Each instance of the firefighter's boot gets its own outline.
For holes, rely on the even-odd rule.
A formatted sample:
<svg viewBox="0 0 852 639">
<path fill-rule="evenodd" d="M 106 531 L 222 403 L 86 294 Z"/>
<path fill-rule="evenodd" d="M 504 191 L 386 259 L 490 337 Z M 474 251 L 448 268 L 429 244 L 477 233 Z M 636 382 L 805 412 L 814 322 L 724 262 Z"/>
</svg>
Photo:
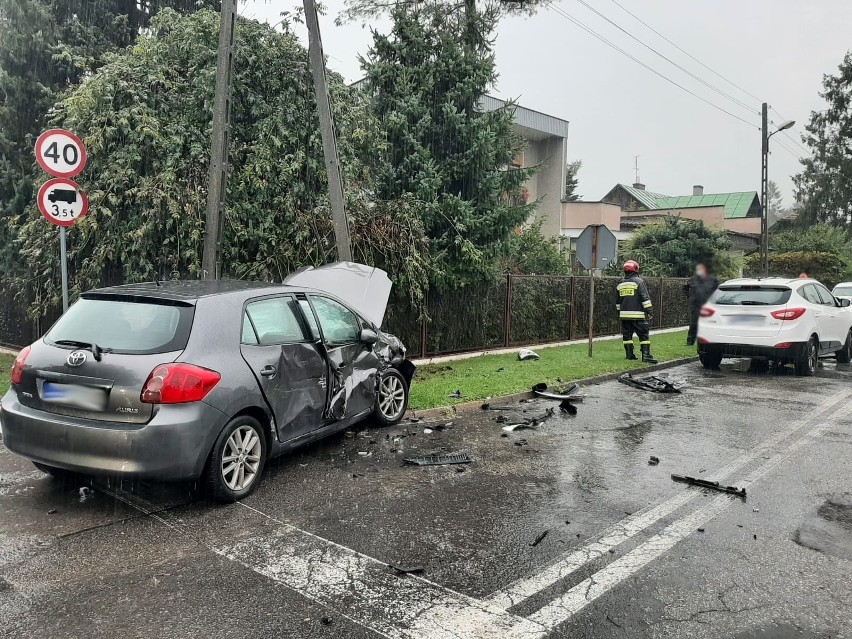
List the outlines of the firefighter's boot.
<svg viewBox="0 0 852 639">
<path fill-rule="evenodd" d="M 651 353 L 650 344 L 641 344 L 642 362 L 644 363 L 653 364 L 657 364 L 658 360 L 653 357 Z"/>
<path fill-rule="evenodd" d="M 634 345 L 631 341 L 631 343 L 625 343 L 624 346 L 625 351 L 627 360 L 636 360 L 638 359 L 634 351 Z"/>
</svg>

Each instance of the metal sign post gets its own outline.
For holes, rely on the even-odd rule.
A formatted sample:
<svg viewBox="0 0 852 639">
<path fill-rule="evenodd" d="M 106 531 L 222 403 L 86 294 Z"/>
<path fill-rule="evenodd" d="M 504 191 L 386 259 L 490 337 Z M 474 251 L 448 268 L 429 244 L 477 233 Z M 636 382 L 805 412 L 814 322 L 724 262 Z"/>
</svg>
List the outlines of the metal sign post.
<svg viewBox="0 0 852 639">
<path fill-rule="evenodd" d="M 61 278 L 63 313 L 67 312 L 69 304 L 68 287 L 67 253 L 66 246 L 66 227 L 62 225 L 59 229 L 60 241 Z"/>
<path fill-rule="evenodd" d="M 595 290 L 594 273 L 595 275 L 595 265 L 597 264 L 598 242 L 599 229 L 596 225 L 593 230 L 592 249 L 592 257 L 591 261 L 593 266 L 589 269 L 590 283 L 590 294 L 588 332 L 589 332 L 588 343 L 588 357 L 593 357 L 594 314 Z"/>
<path fill-rule="evenodd" d="M 50 222 L 59 227 L 62 296 L 63 314 L 69 308 L 66 229 L 87 214 L 89 206 L 87 197 L 78 184 L 70 179 L 83 171 L 87 161 L 87 153 L 83 142 L 73 133 L 60 129 L 51 129 L 41 134 L 35 143 L 35 156 L 38 163 L 46 172 L 55 177 L 41 186 L 37 195 L 37 205 L 43 216 Z"/>
<path fill-rule="evenodd" d="M 576 256 L 580 263 L 589 270 L 589 280 L 590 296 L 589 300 L 588 345 L 588 356 L 593 357 L 594 315 L 595 285 L 595 272 L 605 269 L 615 258 L 617 247 L 617 240 L 614 234 L 604 225 L 588 225 L 577 239 Z"/>
</svg>

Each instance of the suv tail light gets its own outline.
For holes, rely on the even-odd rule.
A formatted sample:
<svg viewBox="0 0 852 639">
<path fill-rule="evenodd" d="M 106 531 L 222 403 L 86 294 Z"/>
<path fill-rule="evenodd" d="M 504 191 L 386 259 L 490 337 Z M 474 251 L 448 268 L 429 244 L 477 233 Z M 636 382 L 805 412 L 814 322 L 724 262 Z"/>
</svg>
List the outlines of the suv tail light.
<svg viewBox="0 0 852 639">
<path fill-rule="evenodd" d="M 783 320 L 794 320 L 799 318 L 805 313 L 806 309 L 801 307 L 787 309 L 775 311 L 771 312 L 771 316 L 776 319 Z"/>
<path fill-rule="evenodd" d="M 715 310 L 707 306 L 703 306 L 700 310 L 699 313 L 700 317 L 710 317 L 715 314 Z"/>
<path fill-rule="evenodd" d="M 21 350 L 14 361 L 11 369 L 10 380 L 12 384 L 20 384 L 22 380 L 23 368 L 26 360 L 30 352 L 31 348 L 28 346 Z"/>
<path fill-rule="evenodd" d="M 152 404 L 172 404 L 193 402 L 202 400 L 216 385 L 222 377 L 218 372 L 188 364 L 180 363 L 160 365 L 153 370 L 146 381 L 141 394 L 141 402 Z"/>
</svg>

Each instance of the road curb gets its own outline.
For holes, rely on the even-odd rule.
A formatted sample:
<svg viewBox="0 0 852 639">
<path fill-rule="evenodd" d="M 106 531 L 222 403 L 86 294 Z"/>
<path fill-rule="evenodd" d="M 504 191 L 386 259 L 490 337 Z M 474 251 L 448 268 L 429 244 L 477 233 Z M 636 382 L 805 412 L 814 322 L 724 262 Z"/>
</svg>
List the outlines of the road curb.
<svg viewBox="0 0 852 639">
<path fill-rule="evenodd" d="M 507 395 L 475 400 L 446 406 L 417 410 L 410 409 L 407 413 L 407 417 L 419 419 L 429 419 L 441 417 L 447 417 L 480 411 L 483 402 L 496 403 L 516 403 L 522 400 L 536 397 L 532 391 L 525 391 Z M 698 361 L 698 356 L 693 356 L 669 361 L 654 365 L 638 367 L 598 376 L 573 380 L 566 380 L 567 383 L 576 383 L 582 385 L 598 384 L 616 379 L 625 373 L 648 373 Z"/>
</svg>

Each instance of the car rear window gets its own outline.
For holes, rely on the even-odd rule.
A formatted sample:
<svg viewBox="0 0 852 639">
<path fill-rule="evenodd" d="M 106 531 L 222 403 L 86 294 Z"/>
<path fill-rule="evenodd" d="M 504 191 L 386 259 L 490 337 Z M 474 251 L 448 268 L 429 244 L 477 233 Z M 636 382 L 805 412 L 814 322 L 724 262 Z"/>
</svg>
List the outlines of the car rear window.
<svg viewBox="0 0 852 639">
<path fill-rule="evenodd" d="M 723 305 L 769 305 L 773 306 L 786 304 L 791 295 L 791 289 L 786 287 L 752 286 L 743 285 L 741 286 L 725 286 L 718 289 L 712 300 L 712 304 Z"/>
<path fill-rule="evenodd" d="M 117 353 L 134 354 L 154 354 L 183 350 L 187 343 L 194 313 L 194 306 L 145 301 L 90 298 L 76 302 L 54 325 L 44 338 L 50 344 L 64 341 L 94 344 L 103 349 Z"/>
<path fill-rule="evenodd" d="M 834 289 L 833 293 L 835 296 L 846 297 L 852 297 L 852 287 L 839 286 Z"/>
</svg>

